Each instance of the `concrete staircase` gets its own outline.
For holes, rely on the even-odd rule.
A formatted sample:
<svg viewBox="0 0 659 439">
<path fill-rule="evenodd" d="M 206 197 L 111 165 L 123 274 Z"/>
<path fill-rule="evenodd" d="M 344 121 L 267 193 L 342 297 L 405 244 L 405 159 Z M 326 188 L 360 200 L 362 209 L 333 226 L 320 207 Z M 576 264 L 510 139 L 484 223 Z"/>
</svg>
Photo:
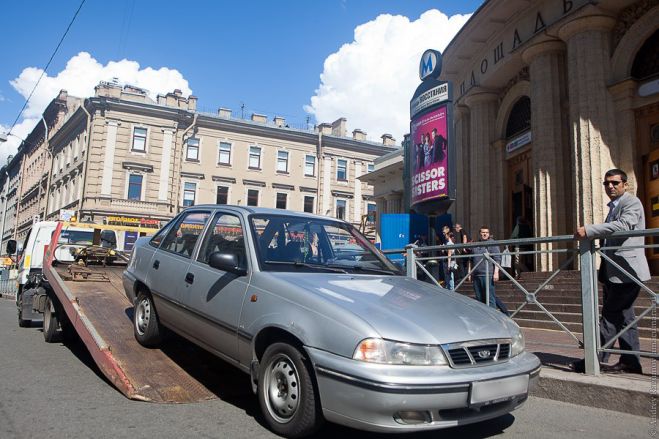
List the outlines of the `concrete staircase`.
<svg viewBox="0 0 659 439">
<path fill-rule="evenodd" d="M 580 271 L 562 271 L 552 281 L 536 294 L 536 299 L 563 324 L 573 332 L 582 333 L 581 290 Z M 562 330 L 540 307 L 534 304 L 527 304 L 521 311 L 517 313 L 514 319 L 521 327 L 556 330 Z M 508 279 L 496 283 L 496 294 L 508 307 L 511 313 L 525 302 L 525 295 Z M 534 291 L 552 274 L 544 272 L 524 272 L 517 281 L 530 292 Z M 650 294 L 641 289 L 635 304 L 635 311 L 637 316 L 650 306 L 652 300 Z M 651 338 L 652 328 L 652 312 L 639 322 L 639 337 L 644 338 Z M 465 282 L 457 292 L 474 298 L 472 282 Z M 645 284 L 653 291 L 659 291 L 659 277 L 654 277 Z M 600 311 L 602 302 L 602 290 L 600 284 L 599 299 Z"/>
</svg>

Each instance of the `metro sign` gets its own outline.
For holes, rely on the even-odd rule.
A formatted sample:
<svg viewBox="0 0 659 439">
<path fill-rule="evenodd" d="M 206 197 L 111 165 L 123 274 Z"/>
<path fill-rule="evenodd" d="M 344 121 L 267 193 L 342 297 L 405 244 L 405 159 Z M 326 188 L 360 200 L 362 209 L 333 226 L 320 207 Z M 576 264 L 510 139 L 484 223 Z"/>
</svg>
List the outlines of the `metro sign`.
<svg viewBox="0 0 659 439">
<path fill-rule="evenodd" d="M 432 49 L 428 49 L 422 55 L 419 67 L 419 76 L 422 81 L 430 77 L 438 79 L 440 75 L 442 66 L 441 52 Z"/>
</svg>

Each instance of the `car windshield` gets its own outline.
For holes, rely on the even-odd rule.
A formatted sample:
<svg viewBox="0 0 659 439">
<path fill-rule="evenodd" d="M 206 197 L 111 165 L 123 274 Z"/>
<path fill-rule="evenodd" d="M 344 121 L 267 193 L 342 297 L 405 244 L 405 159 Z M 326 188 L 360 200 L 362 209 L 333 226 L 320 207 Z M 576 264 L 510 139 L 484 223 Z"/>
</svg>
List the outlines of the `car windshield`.
<svg viewBox="0 0 659 439">
<path fill-rule="evenodd" d="M 250 223 L 256 246 L 260 269 L 264 271 L 289 271 L 353 273 L 400 275 L 400 271 L 361 234 L 350 224 L 338 221 L 295 216 L 259 214 L 250 216 Z"/>
<path fill-rule="evenodd" d="M 59 241 L 60 244 L 73 244 L 92 245 L 93 241 L 93 231 L 62 230 L 60 234 Z"/>
</svg>

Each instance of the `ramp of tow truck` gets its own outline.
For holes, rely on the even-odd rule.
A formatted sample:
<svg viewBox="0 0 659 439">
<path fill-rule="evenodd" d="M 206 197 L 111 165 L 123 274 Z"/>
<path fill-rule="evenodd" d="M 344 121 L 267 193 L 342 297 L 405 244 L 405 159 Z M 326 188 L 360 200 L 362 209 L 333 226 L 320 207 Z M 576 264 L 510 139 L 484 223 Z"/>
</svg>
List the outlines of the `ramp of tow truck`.
<svg viewBox="0 0 659 439">
<path fill-rule="evenodd" d="M 122 283 L 123 266 L 90 267 L 86 281 L 81 277 L 74 280 L 68 270 L 68 265 L 58 265 L 44 264 L 45 274 L 75 329 L 103 374 L 126 396 L 131 399 L 154 402 L 185 403 L 213 399 L 217 397 L 163 352 L 159 349 L 148 349 L 138 344 L 134 337 L 132 323 L 132 305 L 124 295 Z"/>
</svg>

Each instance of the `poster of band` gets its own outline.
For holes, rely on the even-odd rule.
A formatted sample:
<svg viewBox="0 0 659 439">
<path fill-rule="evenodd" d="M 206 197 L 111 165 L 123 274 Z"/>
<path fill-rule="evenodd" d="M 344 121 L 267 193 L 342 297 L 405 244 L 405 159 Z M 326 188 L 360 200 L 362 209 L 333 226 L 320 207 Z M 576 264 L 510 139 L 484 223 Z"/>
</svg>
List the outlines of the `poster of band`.
<svg viewBox="0 0 659 439">
<path fill-rule="evenodd" d="M 448 128 L 447 105 L 442 105 L 429 112 L 415 116 L 411 122 L 411 168 L 412 186 L 411 201 L 412 205 L 429 200 L 448 196 L 448 182 L 447 178 L 448 158 Z"/>
</svg>

